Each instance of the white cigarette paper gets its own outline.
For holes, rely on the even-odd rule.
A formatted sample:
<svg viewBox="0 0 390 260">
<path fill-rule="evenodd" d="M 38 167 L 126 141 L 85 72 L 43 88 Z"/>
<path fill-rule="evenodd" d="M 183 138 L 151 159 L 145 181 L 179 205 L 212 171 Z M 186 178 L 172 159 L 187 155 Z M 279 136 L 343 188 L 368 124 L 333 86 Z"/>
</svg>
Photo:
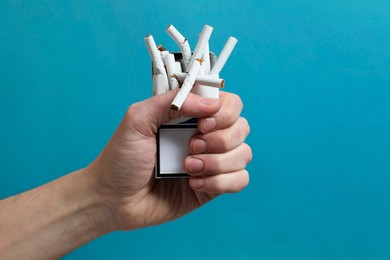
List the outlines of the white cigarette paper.
<svg viewBox="0 0 390 260">
<path fill-rule="evenodd" d="M 151 58 L 153 64 L 154 70 L 155 68 L 154 74 L 157 75 L 166 75 L 166 73 L 163 62 L 161 56 L 160 52 L 157 47 L 152 35 L 148 35 L 148 36 L 144 38 L 144 40 Z"/>
<path fill-rule="evenodd" d="M 191 49 L 189 44 L 187 40 L 173 25 L 169 25 L 166 30 L 166 31 L 173 40 L 178 44 L 182 54 L 185 70 L 187 70 L 191 57 Z"/>
<path fill-rule="evenodd" d="M 183 71 L 182 70 L 182 66 L 180 62 L 178 61 L 175 62 L 176 67 L 176 71 L 179 72 Z"/>
<path fill-rule="evenodd" d="M 153 94 L 154 96 L 165 93 L 169 90 L 169 87 L 167 77 L 168 76 L 164 75 L 158 74 L 160 75 L 154 75 L 152 76 L 153 84 Z"/>
<path fill-rule="evenodd" d="M 164 61 L 167 69 L 169 81 L 169 85 L 171 90 L 177 88 L 179 85 L 179 83 L 176 77 L 173 76 L 177 73 L 175 61 L 174 54 L 169 54 L 164 57 Z"/>
<path fill-rule="evenodd" d="M 209 43 L 207 42 L 203 53 L 202 56 L 202 60 L 204 61 L 202 65 L 204 73 L 204 74 L 208 75 L 210 71 L 210 56 Z"/>
<path fill-rule="evenodd" d="M 182 86 L 175 97 L 170 106 L 172 110 L 179 110 L 183 104 L 194 84 L 196 78 L 198 74 L 201 67 L 202 59 L 198 59 L 193 62 L 189 68 L 188 74 L 185 79 Z"/>
<path fill-rule="evenodd" d="M 211 26 L 207 25 L 206 24 L 203 28 L 202 32 L 200 33 L 198 41 L 194 51 L 192 55 L 189 63 L 189 67 L 186 69 L 189 69 L 194 61 L 201 58 L 203 54 L 207 44 L 210 38 L 213 29 Z"/>
<path fill-rule="evenodd" d="M 196 78 L 194 83 L 198 85 L 202 85 L 217 88 L 223 88 L 224 86 L 224 80 L 213 75 L 198 75 Z M 178 81 L 183 82 L 185 79 L 187 75 L 187 73 L 176 72 L 174 75 L 178 80 Z"/>
<path fill-rule="evenodd" d="M 228 41 L 226 43 L 217 59 L 210 72 L 210 75 L 218 75 L 224 66 L 229 57 L 233 50 L 238 40 L 237 39 L 233 37 L 229 37 Z"/>
</svg>

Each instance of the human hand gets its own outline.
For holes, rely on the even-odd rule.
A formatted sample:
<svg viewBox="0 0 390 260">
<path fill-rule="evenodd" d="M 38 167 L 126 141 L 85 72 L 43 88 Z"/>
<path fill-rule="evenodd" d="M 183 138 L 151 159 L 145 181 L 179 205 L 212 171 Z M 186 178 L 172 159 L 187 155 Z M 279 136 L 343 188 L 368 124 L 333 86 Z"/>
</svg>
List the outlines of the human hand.
<svg viewBox="0 0 390 260">
<path fill-rule="evenodd" d="M 163 223 L 179 217 L 199 207 L 222 193 L 229 193 L 241 191 L 249 183 L 249 176 L 245 168 L 252 158 L 251 148 L 243 142 L 249 133 L 249 126 L 246 120 L 240 116 L 242 108 L 242 102 L 237 95 L 221 92 L 220 99 L 213 99 L 200 97 L 194 94 L 190 94 L 179 112 L 168 109 L 177 89 L 130 106 L 119 127 L 106 147 L 96 160 L 87 168 L 97 180 L 99 191 L 112 215 L 116 229 L 127 230 Z M 190 155 L 184 161 L 184 168 L 190 174 L 190 179 L 172 179 L 154 180 L 154 169 L 156 161 L 156 134 L 159 126 L 180 116 L 199 118 L 198 125 L 199 133 L 192 137 L 189 142 Z"/>
</svg>

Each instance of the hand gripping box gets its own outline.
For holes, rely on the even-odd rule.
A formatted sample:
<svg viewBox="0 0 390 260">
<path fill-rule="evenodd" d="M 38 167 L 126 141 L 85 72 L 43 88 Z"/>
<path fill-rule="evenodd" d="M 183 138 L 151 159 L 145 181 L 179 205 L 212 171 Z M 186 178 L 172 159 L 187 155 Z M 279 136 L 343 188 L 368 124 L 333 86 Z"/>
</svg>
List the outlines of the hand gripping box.
<svg viewBox="0 0 390 260">
<path fill-rule="evenodd" d="M 189 154 L 188 143 L 191 137 L 197 133 L 198 133 L 197 124 L 197 118 L 180 118 L 161 126 L 158 130 L 156 142 L 157 142 L 157 148 L 155 172 L 155 178 L 159 179 L 164 178 L 184 178 L 189 176 L 184 169 L 184 160 Z M 194 86 L 192 92 L 204 96 L 218 98 L 219 92 L 218 88 L 202 86 Z M 181 53 L 174 53 L 176 61 L 182 61 L 181 57 L 182 57 Z M 216 56 L 212 53 L 210 53 L 210 60 L 215 62 Z"/>
</svg>

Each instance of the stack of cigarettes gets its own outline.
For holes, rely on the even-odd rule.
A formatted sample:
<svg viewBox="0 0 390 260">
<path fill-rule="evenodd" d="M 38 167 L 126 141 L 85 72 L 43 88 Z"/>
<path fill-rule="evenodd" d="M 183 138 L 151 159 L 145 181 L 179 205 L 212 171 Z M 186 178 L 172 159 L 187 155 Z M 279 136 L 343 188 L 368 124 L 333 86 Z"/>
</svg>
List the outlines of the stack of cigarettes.
<svg viewBox="0 0 390 260">
<path fill-rule="evenodd" d="M 180 49 L 180 55 L 167 51 L 162 45 L 157 46 L 151 34 L 144 39 L 152 61 L 153 66 L 152 70 L 153 78 L 153 95 L 158 95 L 179 87 L 180 89 L 171 104 L 171 110 L 179 110 L 183 104 L 186 98 L 191 91 L 203 96 L 218 98 L 218 90 L 224 86 L 224 80 L 218 77 L 221 71 L 237 43 L 237 39 L 230 36 L 217 59 L 210 51 L 209 48 L 209 40 L 213 29 L 210 25 L 205 25 L 200 35 L 194 51 L 192 52 L 188 41 L 172 24 L 165 29 L 168 34 L 178 45 Z"/>
</svg>

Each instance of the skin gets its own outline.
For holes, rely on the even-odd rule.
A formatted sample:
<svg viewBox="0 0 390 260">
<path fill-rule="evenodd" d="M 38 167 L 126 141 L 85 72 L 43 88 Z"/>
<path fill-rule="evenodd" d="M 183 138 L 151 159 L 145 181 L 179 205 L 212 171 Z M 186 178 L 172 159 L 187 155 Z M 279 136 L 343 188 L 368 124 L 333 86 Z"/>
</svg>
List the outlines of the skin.
<svg viewBox="0 0 390 260">
<path fill-rule="evenodd" d="M 87 167 L 66 175 L 45 185 L 7 199 L 0 201 L 0 259 L 50 259 L 57 258 L 102 235 L 118 230 L 131 230 L 159 224 L 176 219 L 203 205 L 221 194 L 239 192 L 249 184 L 249 176 L 245 168 L 252 158 L 251 148 L 243 142 L 249 133 L 249 123 L 240 116 L 243 106 L 239 96 L 221 91 L 220 100 L 200 97 L 190 93 L 180 111 L 173 111 L 168 108 L 177 91 L 177 89 L 130 106 L 123 119 L 110 141 L 98 157 Z M 199 118 L 199 134 L 192 137 L 188 144 L 190 153 L 184 161 L 184 168 L 190 175 L 189 179 L 154 180 L 154 173 L 156 146 L 156 135 L 158 126 L 180 116 L 195 117 Z"/>
</svg>

